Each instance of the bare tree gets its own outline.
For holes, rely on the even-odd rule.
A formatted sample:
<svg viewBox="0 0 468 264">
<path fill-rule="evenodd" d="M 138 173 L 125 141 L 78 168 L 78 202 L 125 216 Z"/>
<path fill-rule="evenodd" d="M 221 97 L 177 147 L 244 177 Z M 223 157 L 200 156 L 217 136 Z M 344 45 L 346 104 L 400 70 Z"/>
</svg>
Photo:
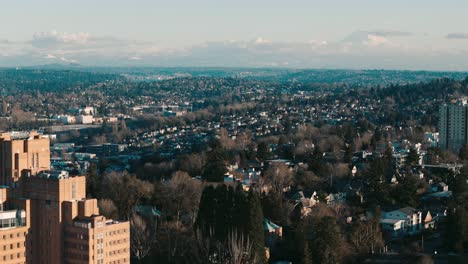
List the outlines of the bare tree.
<svg viewBox="0 0 468 264">
<path fill-rule="evenodd" d="M 279 164 L 274 164 L 265 171 L 264 177 L 267 184 L 269 183 L 275 190 L 281 193 L 282 193 L 284 188 L 285 188 L 291 184 L 293 180 L 293 171 L 289 169 L 289 167 L 285 164 L 281 163 Z"/>
<path fill-rule="evenodd" d="M 257 263 L 256 255 L 255 255 L 252 242 L 247 238 L 235 231 L 232 231 L 224 242 L 218 241 L 212 234 L 207 237 L 202 237 L 199 231 L 196 235 L 197 237 L 197 253 L 195 263 L 222 264 L 252 264 Z"/>
<path fill-rule="evenodd" d="M 146 220 L 139 216 L 135 214 L 130 218 L 131 250 L 133 254 L 137 259 L 140 264 L 143 260 L 151 251 L 156 242 L 156 221 Z"/>
<path fill-rule="evenodd" d="M 102 199 L 98 201 L 98 206 L 101 214 L 105 216 L 106 218 L 111 219 L 116 218 L 118 214 L 117 208 L 112 200 L 108 199 Z"/>
<path fill-rule="evenodd" d="M 172 177 L 168 184 L 163 186 L 160 194 L 164 210 L 166 214 L 175 218 L 177 224 L 180 224 L 181 216 L 188 216 L 192 224 L 193 223 L 197 212 L 202 190 L 202 185 L 200 181 L 192 179 L 186 172 L 178 171 L 173 173 Z"/>
<path fill-rule="evenodd" d="M 123 219 L 130 219 L 135 210 L 135 206 L 145 197 L 149 197 L 152 193 L 154 188 L 151 183 L 141 180 L 132 175 L 131 175 L 126 172 L 121 173 L 117 172 L 114 172 L 104 175 L 103 184 L 103 196 L 113 201 L 118 209 L 119 216 Z"/>
</svg>

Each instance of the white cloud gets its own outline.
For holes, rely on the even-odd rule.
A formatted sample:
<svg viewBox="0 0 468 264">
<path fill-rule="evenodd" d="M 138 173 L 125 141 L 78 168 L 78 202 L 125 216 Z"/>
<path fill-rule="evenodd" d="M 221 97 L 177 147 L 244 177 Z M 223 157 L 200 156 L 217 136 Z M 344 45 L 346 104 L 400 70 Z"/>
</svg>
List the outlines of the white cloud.
<svg viewBox="0 0 468 264">
<path fill-rule="evenodd" d="M 383 45 L 389 42 L 389 40 L 382 36 L 370 34 L 367 35 L 367 40 L 363 41 L 363 44 L 369 46 L 373 47 Z"/>
<path fill-rule="evenodd" d="M 263 43 L 263 45 L 266 44 L 272 44 L 272 41 L 265 39 L 261 37 L 259 37 L 253 42 L 256 44 L 262 45 Z"/>
<path fill-rule="evenodd" d="M 261 37 L 247 41 L 232 40 L 202 43 L 198 45 L 176 49 L 161 48 L 157 42 L 128 40 L 109 36 L 95 36 L 85 32 L 71 33 L 65 33 L 56 31 L 37 33 L 32 36 L 31 40 L 24 42 L 14 42 L 6 40 L 0 40 L 0 54 L 2 58 L 0 66 L 8 66 L 40 64 L 45 64 L 53 62 L 66 63 L 80 63 L 84 65 L 115 66 L 239 66 L 256 67 L 329 68 L 419 68 L 425 69 L 428 65 L 435 66 L 448 61 L 447 65 L 465 65 L 468 70 L 468 60 L 461 60 L 468 57 L 468 49 L 458 49 L 455 57 L 454 50 L 444 49 L 438 46 L 436 50 L 431 39 L 425 39 L 412 46 L 407 44 L 411 39 L 412 33 L 388 30 L 356 31 L 339 41 L 321 40 L 313 40 L 301 42 L 290 42 L 272 41 Z M 460 38 L 465 35 L 451 35 L 450 38 Z M 428 58 L 434 60 L 432 65 Z M 444 59 L 445 56 L 454 60 Z"/>
<path fill-rule="evenodd" d="M 90 34 L 85 32 L 71 33 L 60 32 L 54 31 L 49 32 L 45 32 L 35 33 L 32 38 L 31 42 L 32 46 L 40 48 L 45 48 L 54 47 L 62 45 L 83 45 L 87 43 L 90 39 Z"/>
<path fill-rule="evenodd" d="M 48 54 L 44 57 L 47 59 L 57 59 L 57 57 L 56 56 L 51 54 Z"/>
</svg>

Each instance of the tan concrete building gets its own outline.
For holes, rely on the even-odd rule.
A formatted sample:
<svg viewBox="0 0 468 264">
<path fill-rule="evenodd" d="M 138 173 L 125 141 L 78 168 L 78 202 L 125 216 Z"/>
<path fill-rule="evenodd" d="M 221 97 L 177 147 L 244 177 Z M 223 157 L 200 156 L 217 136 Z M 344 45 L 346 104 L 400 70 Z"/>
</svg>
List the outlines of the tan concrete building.
<svg viewBox="0 0 468 264">
<path fill-rule="evenodd" d="M 0 184 L 8 185 L 0 188 L 0 257 L 0 263 L 46 263 L 51 264 L 74 263 L 94 263 L 98 264 L 111 263 L 130 263 L 130 228 L 128 222 L 119 222 L 108 219 L 100 215 L 96 199 L 86 199 L 86 176 L 70 177 L 66 171 L 50 171 L 50 160 L 49 139 L 33 133 L 28 136 L 14 136 L 7 134 L 0 134 L 0 169 L 1 175 Z M 20 195 L 27 199 L 14 199 Z M 14 175 L 18 171 L 18 178 Z M 8 194 L 14 191 L 14 195 Z"/>
<path fill-rule="evenodd" d="M 27 133 L 25 132 L 14 132 L 10 133 L 0 133 L 0 183 L 12 187 L 16 187 L 15 185 L 19 180 L 21 176 L 34 175 L 41 171 L 50 169 L 50 143 L 49 138 L 40 135 L 36 132 Z"/>
<path fill-rule="evenodd" d="M 17 200 L 12 200 L 7 198 L 9 190 L 8 186 L 0 186 L 0 263 L 5 264 L 18 264 L 31 263 L 31 256 L 32 252 L 31 247 L 30 216 L 30 201 L 25 199 Z"/>
<path fill-rule="evenodd" d="M 77 264 L 94 263 L 100 264 L 107 263 L 130 263 L 130 259 L 129 222 L 120 222 L 109 220 L 102 216 L 95 215 L 94 213 L 97 209 L 97 204 L 95 199 L 75 202 L 67 202 L 65 206 L 68 214 L 65 231 L 65 262 Z M 74 221 L 70 219 L 75 214 Z"/>
</svg>

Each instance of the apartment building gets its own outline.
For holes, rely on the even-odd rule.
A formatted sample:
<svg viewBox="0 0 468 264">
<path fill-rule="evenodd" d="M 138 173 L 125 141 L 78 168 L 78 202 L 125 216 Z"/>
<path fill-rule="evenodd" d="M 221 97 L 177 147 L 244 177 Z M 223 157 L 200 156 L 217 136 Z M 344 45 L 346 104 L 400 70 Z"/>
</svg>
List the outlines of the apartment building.
<svg viewBox="0 0 468 264">
<path fill-rule="evenodd" d="M 36 132 L 13 132 L 9 133 L 0 133 L 0 182 L 4 185 L 12 187 L 15 187 L 21 176 L 35 175 L 41 171 L 50 169 L 50 141 L 47 137 L 40 135 Z"/>
<path fill-rule="evenodd" d="M 9 186 L 0 186 L 0 263 L 7 264 L 31 263 L 31 257 L 32 253 L 31 246 L 30 217 L 30 201 L 26 199 L 16 200 L 8 199 Z"/>
<path fill-rule="evenodd" d="M 458 152 L 462 146 L 468 142 L 468 131 L 467 127 L 468 123 L 468 107 L 466 98 L 455 100 L 449 104 L 445 104 L 439 107 L 439 127 L 440 139 L 439 144 L 440 148 L 445 149 L 450 149 Z"/>
<path fill-rule="evenodd" d="M 50 160 L 49 139 L 34 133 L 28 135 L 14 136 L 5 133 L 0 136 L 1 159 L 0 166 L 0 184 L 6 185 L 0 188 L 0 254 L 0 263 L 46 263 L 51 264 L 74 263 L 78 264 L 91 263 L 101 264 L 130 263 L 130 228 L 128 222 L 120 222 L 108 219 L 100 215 L 96 199 L 86 199 L 86 176 L 71 176 L 65 171 L 56 171 L 50 170 Z M 28 162 L 33 159 L 37 163 L 33 168 Z M 19 171 L 18 179 L 13 173 Z M 16 156 L 20 159 L 10 158 Z"/>
</svg>

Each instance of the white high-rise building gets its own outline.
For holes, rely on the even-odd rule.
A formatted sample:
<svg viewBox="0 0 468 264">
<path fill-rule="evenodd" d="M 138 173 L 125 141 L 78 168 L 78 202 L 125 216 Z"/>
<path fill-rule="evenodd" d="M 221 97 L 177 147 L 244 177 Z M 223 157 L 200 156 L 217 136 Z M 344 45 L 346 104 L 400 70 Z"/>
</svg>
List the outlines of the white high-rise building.
<svg viewBox="0 0 468 264">
<path fill-rule="evenodd" d="M 440 141 L 439 145 L 441 149 L 450 149 L 458 152 L 463 145 L 467 144 L 468 120 L 468 111 L 467 98 L 462 98 L 464 99 L 459 99 L 449 104 L 445 104 L 440 107 L 439 112 L 439 123 Z"/>
</svg>

